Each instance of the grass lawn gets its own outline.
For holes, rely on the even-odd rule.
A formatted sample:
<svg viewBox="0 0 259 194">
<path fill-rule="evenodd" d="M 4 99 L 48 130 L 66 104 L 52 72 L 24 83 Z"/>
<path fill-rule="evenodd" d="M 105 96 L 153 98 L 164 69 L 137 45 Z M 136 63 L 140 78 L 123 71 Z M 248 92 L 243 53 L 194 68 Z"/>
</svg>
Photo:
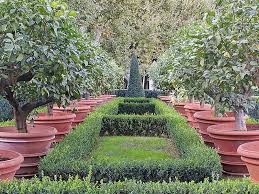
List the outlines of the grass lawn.
<svg viewBox="0 0 259 194">
<path fill-rule="evenodd" d="M 175 148 L 173 144 L 170 140 L 165 138 L 151 137 L 145 137 L 123 136 L 113 136 L 111 137 L 102 137 L 98 145 L 97 149 L 93 152 L 92 159 L 95 160 L 103 159 L 113 161 L 118 161 L 151 160 L 168 160 L 177 158 L 179 155 Z"/>
</svg>

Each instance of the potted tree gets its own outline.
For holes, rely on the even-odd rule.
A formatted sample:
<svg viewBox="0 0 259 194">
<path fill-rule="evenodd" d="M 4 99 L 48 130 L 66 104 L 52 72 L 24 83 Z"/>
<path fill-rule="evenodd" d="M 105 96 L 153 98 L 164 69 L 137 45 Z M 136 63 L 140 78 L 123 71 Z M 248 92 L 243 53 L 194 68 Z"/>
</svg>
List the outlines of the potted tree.
<svg viewBox="0 0 259 194">
<path fill-rule="evenodd" d="M 21 153 L 24 157 L 24 161 L 21 166 L 20 170 L 17 171 L 16 176 L 33 176 L 37 171 L 38 162 L 40 158 L 47 154 L 51 144 L 55 137 L 56 130 L 52 127 L 35 125 L 30 125 L 26 123 L 29 114 L 37 107 L 56 102 L 60 104 L 66 104 L 71 98 L 80 96 L 80 80 L 84 80 L 84 58 L 79 49 L 78 45 L 83 43 L 81 34 L 78 32 L 74 17 L 76 12 L 67 10 L 64 3 L 57 1 L 53 2 L 34 0 L 30 1 L 24 0 L 7 0 L 0 3 L 0 12 L 2 20 L 0 32 L 0 56 L 1 60 L 0 77 L 0 92 L 9 103 L 13 106 L 16 126 L 4 127 L 0 127 L 0 149 L 9 149 Z"/>
<path fill-rule="evenodd" d="M 258 38 L 256 36 L 258 16 L 256 9 L 256 1 L 224 1 L 224 3 L 220 2 L 219 3 L 217 12 L 211 12 L 208 20 L 210 24 L 210 28 L 217 39 L 217 47 L 215 47 L 209 51 L 220 57 L 217 66 L 214 67 L 214 72 L 218 72 L 213 79 L 220 81 L 226 92 L 222 101 L 226 103 L 234 112 L 235 116 L 235 124 L 227 124 L 215 125 L 208 127 L 209 134 L 212 138 L 216 148 L 221 157 L 221 161 L 225 173 L 229 175 L 241 175 L 248 174 L 247 169 L 239 154 L 237 153 L 237 149 L 241 144 L 253 141 L 259 140 L 259 126 L 251 128 L 245 121 L 245 112 L 249 106 L 252 93 L 254 89 L 258 88 L 258 51 L 256 43 Z"/>
</svg>

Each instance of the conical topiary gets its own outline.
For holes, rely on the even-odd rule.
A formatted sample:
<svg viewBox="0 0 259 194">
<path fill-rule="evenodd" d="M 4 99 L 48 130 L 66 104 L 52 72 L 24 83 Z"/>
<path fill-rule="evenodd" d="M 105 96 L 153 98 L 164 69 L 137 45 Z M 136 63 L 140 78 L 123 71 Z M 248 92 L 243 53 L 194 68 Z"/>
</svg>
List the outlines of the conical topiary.
<svg viewBox="0 0 259 194">
<path fill-rule="evenodd" d="M 145 97 L 145 95 L 141 80 L 141 77 L 139 71 L 139 66 L 136 54 L 133 51 L 131 58 L 130 76 L 129 81 L 128 89 L 127 94 L 128 97 Z"/>
</svg>

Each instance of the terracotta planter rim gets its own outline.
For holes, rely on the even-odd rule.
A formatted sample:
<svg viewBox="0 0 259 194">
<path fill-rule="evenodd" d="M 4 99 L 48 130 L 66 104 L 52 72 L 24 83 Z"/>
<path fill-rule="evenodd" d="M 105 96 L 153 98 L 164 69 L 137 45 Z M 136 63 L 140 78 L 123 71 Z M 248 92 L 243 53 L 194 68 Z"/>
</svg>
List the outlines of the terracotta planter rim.
<svg viewBox="0 0 259 194">
<path fill-rule="evenodd" d="M 207 104 L 204 105 L 204 107 L 201 107 L 199 103 L 188 103 L 183 107 L 186 109 L 198 111 L 202 111 L 206 110 L 210 111 L 208 110 L 212 110 L 212 109 L 211 105 Z"/>
<path fill-rule="evenodd" d="M 35 125 L 35 127 L 33 127 L 30 125 L 28 125 L 28 133 L 19 133 L 16 128 L 15 126 L 1 127 L 0 128 L 0 137 L 3 138 L 19 138 L 23 139 L 28 138 L 47 137 L 54 136 L 57 132 L 57 131 L 54 127 L 46 126 Z M 5 129 L 4 131 L 2 130 Z"/>
<path fill-rule="evenodd" d="M 184 106 L 189 102 L 176 102 L 175 101 L 174 106 Z"/>
<path fill-rule="evenodd" d="M 0 169 L 3 168 L 7 168 L 7 166 L 13 166 L 21 164 L 24 160 L 24 157 L 20 153 L 13 151 L 9 150 L 5 150 L 1 149 L 0 151 L 0 155 L 5 155 L 3 156 L 9 159 L 5 161 L 1 161 L 0 164 Z"/>
<path fill-rule="evenodd" d="M 53 112 L 53 116 L 52 114 L 51 116 L 46 113 L 39 113 L 37 117 L 36 116 L 35 120 L 40 121 L 44 121 L 49 120 L 47 121 L 58 120 L 62 120 L 73 119 L 77 116 L 75 114 L 67 112 Z"/>
<path fill-rule="evenodd" d="M 237 129 L 236 130 L 235 124 L 218 124 L 220 125 L 215 125 L 209 126 L 207 130 L 210 134 L 220 136 L 250 136 L 259 135 L 259 130 L 245 131 L 241 131 Z"/>
<path fill-rule="evenodd" d="M 210 111 L 200 111 L 195 113 L 194 116 L 197 119 L 205 120 L 210 121 L 227 121 L 225 122 L 235 121 L 235 117 L 215 117 L 213 116 L 213 112 L 212 110 Z"/>
<path fill-rule="evenodd" d="M 253 141 L 255 142 L 251 142 L 243 144 L 239 146 L 237 152 L 242 156 L 249 158 L 259 159 L 259 141 Z"/>
</svg>

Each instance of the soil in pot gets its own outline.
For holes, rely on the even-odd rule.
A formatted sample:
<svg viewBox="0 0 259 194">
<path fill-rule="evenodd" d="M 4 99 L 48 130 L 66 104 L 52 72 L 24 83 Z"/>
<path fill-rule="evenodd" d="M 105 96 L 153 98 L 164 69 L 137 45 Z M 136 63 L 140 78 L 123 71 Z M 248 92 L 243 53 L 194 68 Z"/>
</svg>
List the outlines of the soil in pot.
<svg viewBox="0 0 259 194">
<path fill-rule="evenodd" d="M 234 113 L 230 112 L 228 112 L 223 116 L 225 117 L 216 117 L 215 118 L 214 113 L 211 109 L 211 111 L 200 111 L 195 113 L 194 116 L 195 119 L 198 124 L 199 132 L 203 139 L 206 145 L 210 146 L 210 147 L 214 148 L 214 144 L 212 139 L 207 131 L 207 128 L 212 125 L 225 124 L 234 124 L 235 122 L 235 120 Z"/>
<path fill-rule="evenodd" d="M 189 103 L 184 106 L 184 107 L 187 117 L 187 119 L 191 127 L 198 129 L 199 127 L 199 126 L 194 116 L 195 113 L 201 111 L 211 111 L 212 109 L 211 105 L 207 104 L 205 104 L 202 106 L 201 107 L 200 103 Z"/>
<path fill-rule="evenodd" d="M 216 149 L 221 158 L 221 162 L 225 174 L 233 176 L 241 176 L 248 175 L 248 170 L 245 164 L 241 159 L 241 156 L 237 152 L 238 147 L 242 144 L 255 141 L 259 141 L 259 124 L 256 128 L 254 127 L 251 128 L 248 124 L 247 127 L 247 131 L 240 131 L 236 129 L 235 124 L 221 124 L 219 125 L 215 125 L 209 126 L 207 130 L 214 143 Z"/>
<path fill-rule="evenodd" d="M 0 150 L 0 180 L 12 180 L 17 170 L 20 168 L 21 164 L 24 160 L 23 156 L 20 153 L 8 150 Z"/>
<path fill-rule="evenodd" d="M 256 142 L 251 142 L 243 144 L 239 146 L 237 151 L 241 156 L 241 160 L 245 162 L 246 165 L 250 175 L 251 180 L 256 183 L 259 183 L 259 141 L 254 141 Z"/>
<path fill-rule="evenodd" d="M 72 124 L 76 116 L 77 115 L 67 112 L 56 112 L 52 114 L 54 115 L 49 115 L 46 113 L 39 113 L 34 119 L 34 123 L 35 125 L 48 126 L 54 127 L 57 131 L 54 142 L 57 143 L 63 140 L 64 137 L 69 133 L 72 128 Z"/>
<path fill-rule="evenodd" d="M 48 152 L 50 148 L 51 144 L 55 138 L 56 129 L 52 127 L 44 126 L 39 126 L 35 125 L 35 126 L 28 125 L 27 129 L 29 133 L 19 133 L 16 129 L 16 127 L 0 127 L 0 149 L 11 150 L 16 152 L 21 153 L 24 158 L 23 162 L 20 169 L 16 171 L 15 177 L 31 177 L 38 173 L 38 164 L 41 157 L 45 156 Z"/>
</svg>

